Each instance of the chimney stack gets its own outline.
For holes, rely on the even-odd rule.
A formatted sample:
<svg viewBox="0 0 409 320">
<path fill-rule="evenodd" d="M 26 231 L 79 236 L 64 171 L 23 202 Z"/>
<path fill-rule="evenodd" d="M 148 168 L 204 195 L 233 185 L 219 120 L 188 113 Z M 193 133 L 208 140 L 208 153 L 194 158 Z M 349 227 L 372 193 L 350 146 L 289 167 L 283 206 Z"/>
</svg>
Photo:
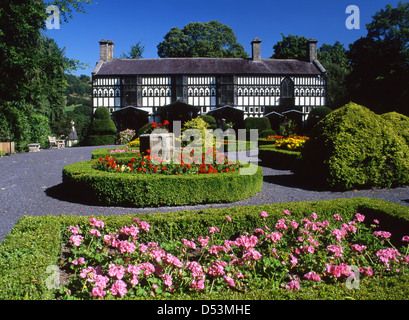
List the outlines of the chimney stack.
<svg viewBox="0 0 409 320">
<path fill-rule="evenodd" d="M 252 47 L 252 60 L 255 61 L 261 61 L 261 41 L 259 38 L 255 38 L 251 43 Z"/>
<path fill-rule="evenodd" d="M 307 43 L 307 60 L 308 62 L 312 62 L 316 60 L 318 60 L 317 43 L 318 42 L 316 39 L 312 38 Z"/>
<path fill-rule="evenodd" d="M 113 56 L 114 42 L 111 40 L 106 40 L 104 39 L 99 42 L 100 46 L 100 61 L 105 62 L 107 62 L 113 60 Z"/>
</svg>

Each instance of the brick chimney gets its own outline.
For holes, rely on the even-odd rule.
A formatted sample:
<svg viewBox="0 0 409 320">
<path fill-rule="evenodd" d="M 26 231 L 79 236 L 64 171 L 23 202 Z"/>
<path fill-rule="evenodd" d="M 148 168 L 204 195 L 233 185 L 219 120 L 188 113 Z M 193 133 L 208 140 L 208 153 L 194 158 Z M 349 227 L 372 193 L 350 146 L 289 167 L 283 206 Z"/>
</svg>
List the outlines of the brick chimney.
<svg viewBox="0 0 409 320">
<path fill-rule="evenodd" d="M 251 43 L 252 47 L 252 60 L 255 61 L 261 61 L 261 42 L 262 42 L 259 38 L 255 38 Z"/>
<path fill-rule="evenodd" d="M 318 60 L 317 43 L 318 42 L 316 39 L 312 38 L 307 43 L 307 57 L 306 57 L 308 62 L 312 62 L 316 60 Z"/>
<path fill-rule="evenodd" d="M 111 40 L 106 40 L 104 39 L 99 42 L 100 46 L 100 61 L 105 62 L 107 62 L 113 60 L 113 56 L 114 42 Z"/>
</svg>

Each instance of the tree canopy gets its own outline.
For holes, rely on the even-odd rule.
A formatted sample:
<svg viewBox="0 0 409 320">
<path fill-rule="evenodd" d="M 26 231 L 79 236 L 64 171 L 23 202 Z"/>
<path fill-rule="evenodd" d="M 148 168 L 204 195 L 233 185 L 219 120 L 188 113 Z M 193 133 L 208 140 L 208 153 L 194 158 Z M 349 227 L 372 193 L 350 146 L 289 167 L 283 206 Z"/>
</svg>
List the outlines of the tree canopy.
<svg viewBox="0 0 409 320">
<path fill-rule="evenodd" d="M 337 40 L 334 45 L 324 44 L 318 49 L 318 59 L 327 71 L 327 106 L 333 108 L 337 108 L 349 102 L 349 100 L 346 79 L 350 71 L 350 66 L 345 47 Z"/>
<path fill-rule="evenodd" d="M 306 51 L 306 47 L 308 40 L 305 36 L 291 35 L 286 36 L 282 33 L 282 40 L 277 42 L 273 47 L 274 53 L 271 58 L 276 59 L 297 59 L 301 60 L 305 59 L 307 53 Z"/>
<path fill-rule="evenodd" d="M 206 23 L 196 22 L 189 23 L 182 29 L 174 27 L 164 36 L 164 40 L 157 46 L 158 50 L 158 56 L 162 58 L 169 57 L 206 57 L 229 58 L 247 58 L 248 55 L 243 46 L 237 42 L 237 38 L 233 32 L 232 28 L 217 21 L 211 21 Z"/>
<path fill-rule="evenodd" d="M 352 71 L 348 79 L 350 93 L 353 100 L 361 104 L 371 106 L 375 111 L 380 112 L 397 111 L 405 114 L 409 114 L 408 108 L 409 102 L 409 2 L 401 2 L 394 8 L 389 5 L 377 12 L 373 17 L 372 22 L 367 25 L 367 35 L 359 39 L 352 44 L 349 49 L 348 56 L 351 62 Z"/>
<path fill-rule="evenodd" d="M 67 82 L 65 73 L 75 70 L 82 65 L 76 60 L 66 57 L 64 49 L 60 49 L 54 40 L 46 36 L 45 32 L 47 15 L 46 8 L 52 4 L 57 5 L 60 9 L 60 16 L 67 22 L 75 11 L 84 12 L 84 5 L 92 2 L 83 0 L 61 0 L 49 2 L 41 0 L 4 0 L 0 10 L 0 136 L 7 136 L 13 138 L 17 144 L 17 150 L 24 149 L 26 144 L 41 139 L 33 132 L 42 132 L 45 136 L 50 133 L 50 122 L 56 121 L 64 115 L 66 102 L 65 93 Z M 38 127 L 43 129 L 38 131 Z"/>
<path fill-rule="evenodd" d="M 142 59 L 143 57 L 143 53 L 145 49 L 145 47 L 140 40 L 134 45 L 132 45 L 128 53 L 122 53 L 121 58 L 122 59 Z"/>
</svg>

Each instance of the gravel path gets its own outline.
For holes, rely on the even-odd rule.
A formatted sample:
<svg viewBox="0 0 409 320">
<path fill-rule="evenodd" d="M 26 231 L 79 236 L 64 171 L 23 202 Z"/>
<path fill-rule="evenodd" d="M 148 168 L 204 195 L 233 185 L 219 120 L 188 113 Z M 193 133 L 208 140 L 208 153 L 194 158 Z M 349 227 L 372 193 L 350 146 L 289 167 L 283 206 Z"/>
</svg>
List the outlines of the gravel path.
<svg viewBox="0 0 409 320">
<path fill-rule="evenodd" d="M 78 148 L 43 150 L 36 153 L 26 153 L 0 158 L 0 243 L 22 216 L 61 215 L 115 215 L 201 209 L 210 207 L 217 208 L 242 205 L 255 205 L 271 203 L 319 200 L 324 200 L 338 198 L 345 198 L 364 197 L 377 198 L 409 206 L 409 187 L 390 189 L 383 189 L 341 192 L 319 191 L 307 185 L 302 185 L 296 181 L 290 171 L 282 171 L 264 167 L 264 182 L 262 191 L 252 198 L 229 204 L 221 204 L 172 207 L 150 208 L 105 207 L 94 204 L 86 199 L 75 198 L 64 190 L 62 183 L 62 168 L 66 165 L 77 162 L 91 159 L 91 153 L 96 147 L 82 147 Z"/>
</svg>

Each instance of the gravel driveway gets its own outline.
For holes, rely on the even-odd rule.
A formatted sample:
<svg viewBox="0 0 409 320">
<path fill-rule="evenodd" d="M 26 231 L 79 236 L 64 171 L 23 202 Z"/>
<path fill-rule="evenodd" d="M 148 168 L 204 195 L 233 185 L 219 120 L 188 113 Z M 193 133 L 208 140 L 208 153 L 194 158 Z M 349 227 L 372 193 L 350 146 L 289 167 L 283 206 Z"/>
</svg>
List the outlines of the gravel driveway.
<svg viewBox="0 0 409 320">
<path fill-rule="evenodd" d="M 337 198 L 345 198 L 364 197 L 377 198 L 409 206 L 409 187 L 390 189 L 384 189 L 340 192 L 318 191 L 310 186 L 300 185 L 294 178 L 290 171 L 282 171 L 264 167 L 264 184 L 261 192 L 251 198 L 234 203 L 224 204 L 153 208 L 106 207 L 95 204 L 89 199 L 75 197 L 65 191 L 62 185 L 62 168 L 66 165 L 80 161 L 90 160 L 92 151 L 99 147 L 80 147 L 73 148 L 45 150 L 35 153 L 26 153 L 0 158 L 0 243 L 4 239 L 21 217 L 27 215 L 31 216 L 54 215 L 115 215 L 201 209 L 210 207 L 217 208 L 242 205 L 254 205 L 283 202 L 326 200 Z"/>
</svg>

